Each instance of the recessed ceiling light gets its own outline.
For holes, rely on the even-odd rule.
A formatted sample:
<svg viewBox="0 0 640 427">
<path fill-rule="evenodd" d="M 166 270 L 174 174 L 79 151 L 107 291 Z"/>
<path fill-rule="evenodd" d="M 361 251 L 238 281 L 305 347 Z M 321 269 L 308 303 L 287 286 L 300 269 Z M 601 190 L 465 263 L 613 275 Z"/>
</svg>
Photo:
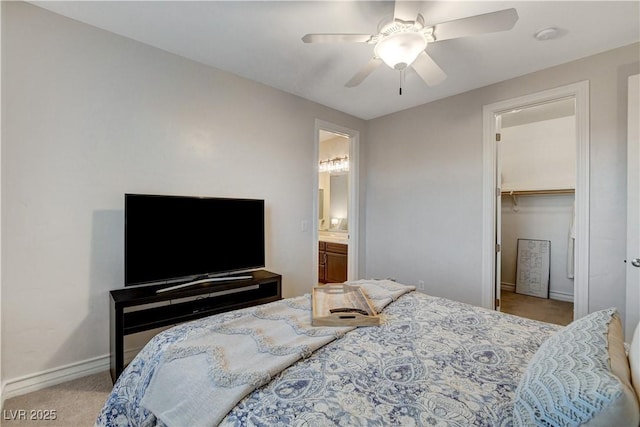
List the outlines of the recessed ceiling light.
<svg viewBox="0 0 640 427">
<path fill-rule="evenodd" d="M 539 41 L 544 41 L 554 39 L 558 36 L 558 29 L 554 27 L 548 27 L 542 29 L 538 31 L 534 34 L 534 38 L 538 40 Z"/>
</svg>

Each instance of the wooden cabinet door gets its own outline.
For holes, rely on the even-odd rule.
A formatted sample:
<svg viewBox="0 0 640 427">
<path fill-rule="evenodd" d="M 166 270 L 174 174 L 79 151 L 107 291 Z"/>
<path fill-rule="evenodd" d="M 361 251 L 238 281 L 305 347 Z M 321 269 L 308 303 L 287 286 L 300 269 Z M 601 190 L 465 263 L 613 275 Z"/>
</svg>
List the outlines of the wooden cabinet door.
<svg viewBox="0 0 640 427">
<path fill-rule="evenodd" d="M 346 254 L 341 254 L 337 253 L 327 252 L 326 271 L 326 281 L 332 283 L 339 283 L 343 282 L 347 280 L 347 261 L 348 259 Z"/>
<path fill-rule="evenodd" d="M 348 245 L 327 242 L 326 245 L 325 278 L 327 282 L 334 283 L 340 283 L 347 280 L 348 249 Z"/>
<path fill-rule="evenodd" d="M 319 242 L 319 250 L 318 269 L 319 267 L 318 274 L 318 281 L 321 283 L 327 283 L 326 276 L 326 246 L 325 242 Z"/>
<path fill-rule="evenodd" d="M 319 261 L 318 268 L 319 266 L 318 277 L 318 281 L 321 283 L 326 283 L 326 262 L 325 264 L 326 252 L 324 251 L 320 251 L 319 254 Z"/>
</svg>

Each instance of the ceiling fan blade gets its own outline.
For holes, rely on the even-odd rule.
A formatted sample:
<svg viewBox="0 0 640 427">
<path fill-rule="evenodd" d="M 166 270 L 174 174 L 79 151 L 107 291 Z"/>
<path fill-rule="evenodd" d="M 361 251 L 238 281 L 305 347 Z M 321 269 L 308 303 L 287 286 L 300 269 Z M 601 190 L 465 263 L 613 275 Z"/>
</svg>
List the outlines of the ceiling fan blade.
<svg viewBox="0 0 640 427">
<path fill-rule="evenodd" d="M 434 86 L 445 80 L 447 76 L 444 72 L 424 50 L 418 56 L 416 60 L 411 65 L 418 75 L 430 86 Z"/>
<path fill-rule="evenodd" d="M 400 0 L 396 0 L 394 7 L 394 20 L 397 19 L 404 21 L 415 21 L 419 13 L 419 11 L 416 6 L 421 4 L 414 1 Z"/>
<path fill-rule="evenodd" d="M 517 9 L 511 8 L 503 10 L 451 21 L 438 24 L 434 26 L 434 36 L 437 41 L 470 36 L 479 34 L 503 31 L 513 28 L 518 19 Z"/>
<path fill-rule="evenodd" d="M 344 85 L 347 87 L 353 87 L 357 86 L 377 68 L 382 62 L 381 58 L 374 57 Z"/>
<path fill-rule="evenodd" d="M 304 43 L 365 43 L 371 39 L 372 35 L 362 34 L 307 34 L 301 38 Z"/>
</svg>

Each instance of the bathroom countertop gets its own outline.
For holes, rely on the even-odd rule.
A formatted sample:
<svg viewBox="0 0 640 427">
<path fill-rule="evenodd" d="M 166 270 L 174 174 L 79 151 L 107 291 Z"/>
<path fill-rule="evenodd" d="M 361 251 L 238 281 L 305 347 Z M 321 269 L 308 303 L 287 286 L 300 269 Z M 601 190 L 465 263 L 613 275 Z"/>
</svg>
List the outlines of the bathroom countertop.
<svg viewBox="0 0 640 427">
<path fill-rule="evenodd" d="M 319 237 L 319 241 L 327 242 L 331 243 L 348 244 L 349 240 L 348 239 L 348 235 L 337 235 L 337 233 L 332 233 L 320 232 Z"/>
</svg>

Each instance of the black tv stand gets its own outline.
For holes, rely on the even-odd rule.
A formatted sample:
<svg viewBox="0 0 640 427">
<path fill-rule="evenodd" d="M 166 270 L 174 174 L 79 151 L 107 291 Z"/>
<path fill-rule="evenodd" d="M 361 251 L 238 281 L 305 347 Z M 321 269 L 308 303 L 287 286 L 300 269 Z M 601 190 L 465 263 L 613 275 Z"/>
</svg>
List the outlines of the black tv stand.
<svg viewBox="0 0 640 427">
<path fill-rule="evenodd" d="M 115 382 L 124 369 L 124 336 L 135 333 L 193 320 L 214 314 L 275 301 L 281 299 L 281 275 L 262 270 L 247 273 L 243 278 L 233 277 L 209 279 L 201 283 L 191 283 L 186 287 L 158 293 L 157 291 L 166 288 L 166 284 L 119 289 L 110 291 L 110 367 L 112 380 Z M 135 311 L 125 311 L 126 308 L 136 307 Z M 172 303 L 173 299 L 182 301 Z M 166 305 L 157 305 L 164 302 Z M 196 299 L 188 297 L 200 297 Z M 147 309 L 144 305 L 150 305 Z"/>
</svg>

